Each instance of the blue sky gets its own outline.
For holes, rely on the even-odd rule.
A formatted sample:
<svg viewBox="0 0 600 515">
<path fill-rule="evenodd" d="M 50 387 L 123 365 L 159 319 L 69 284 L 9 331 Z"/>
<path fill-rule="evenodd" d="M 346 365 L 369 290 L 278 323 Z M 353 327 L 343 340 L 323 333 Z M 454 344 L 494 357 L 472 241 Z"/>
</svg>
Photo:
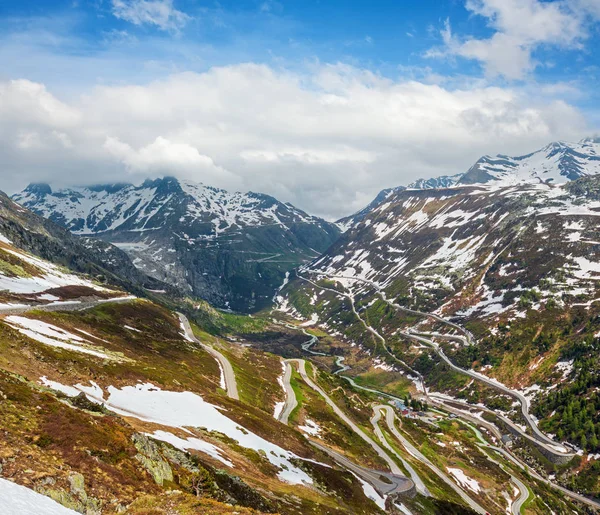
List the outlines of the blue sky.
<svg viewBox="0 0 600 515">
<path fill-rule="evenodd" d="M 191 0 L 6 0 L 0 4 L 0 114 L 4 102 L 5 117 L 0 128 L 10 175 L 0 189 L 19 189 L 25 181 L 42 179 L 61 184 L 71 181 L 76 170 L 89 170 L 94 180 L 126 176 L 135 182 L 143 177 L 170 173 L 237 189 L 261 189 L 330 218 L 361 206 L 381 188 L 409 182 L 415 178 L 462 171 L 483 153 L 526 153 L 554 139 L 574 139 L 596 133 L 600 127 L 599 58 L 594 50 L 600 46 L 600 0 L 578 0 L 316 1 L 249 0 L 210 2 Z M 80 172 L 78 181 L 92 181 Z"/>
</svg>

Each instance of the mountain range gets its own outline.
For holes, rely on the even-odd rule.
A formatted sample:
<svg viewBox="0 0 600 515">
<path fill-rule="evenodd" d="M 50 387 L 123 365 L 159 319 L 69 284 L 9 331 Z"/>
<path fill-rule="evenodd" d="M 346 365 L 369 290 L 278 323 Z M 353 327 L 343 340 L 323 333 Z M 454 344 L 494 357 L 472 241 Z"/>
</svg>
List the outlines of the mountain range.
<svg viewBox="0 0 600 515">
<path fill-rule="evenodd" d="M 283 281 L 286 273 L 318 256 L 337 240 L 341 232 L 357 224 L 390 197 L 404 190 L 429 190 L 477 184 L 492 188 L 531 183 L 559 183 L 600 173 L 600 144 L 598 139 L 588 138 L 574 144 L 557 142 L 524 156 L 512 157 L 503 155 L 482 157 L 467 172 L 425 180 L 419 179 L 406 187 L 401 186 L 384 190 L 366 207 L 357 213 L 332 223 L 313 216 L 267 195 L 254 193 L 233 193 L 201 184 L 169 177 L 147 181 L 140 185 L 116 184 L 53 190 L 49 184 L 33 184 L 12 197 L 15 201 L 81 236 L 92 236 L 116 246 L 128 254 L 138 268 L 145 274 L 219 306 L 245 312 L 256 311 L 269 305 L 275 291 Z"/>
<path fill-rule="evenodd" d="M 473 172 L 386 189 L 362 211 L 334 225 L 266 195 L 234 193 L 168 177 L 142 183 L 56 189 L 46 184 L 31 185 L 12 199 L 0 193 L 0 468 L 0 508 L 16 511 L 24 504 L 39 513 L 134 514 L 379 514 L 588 514 L 600 508 L 600 302 L 600 175 L 596 175 L 596 140 L 573 145 L 553 145 L 523 158 L 482 158 Z"/>
<path fill-rule="evenodd" d="M 266 195 L 254 193 L 234 193 L 192 182 L 167 177 L 162 179 L 149 180 L 140 185 L 116 184 L 54 190 L 48 184 L 33 184 L 12 198 L 22 205 L 70 230 L 74 235 L 91 236 L 113 244 L 128 254 L 139 269 L 150 276 L 179 288 L 184 292 L 204 299 L 219 307 L 228 307 L 237 311 L 256 311 L 268 305 L 276 288 L 282 283 L 286 272 L 320 254 L 338 237 L 340 231 L 337 226 Z"/>
</svg>

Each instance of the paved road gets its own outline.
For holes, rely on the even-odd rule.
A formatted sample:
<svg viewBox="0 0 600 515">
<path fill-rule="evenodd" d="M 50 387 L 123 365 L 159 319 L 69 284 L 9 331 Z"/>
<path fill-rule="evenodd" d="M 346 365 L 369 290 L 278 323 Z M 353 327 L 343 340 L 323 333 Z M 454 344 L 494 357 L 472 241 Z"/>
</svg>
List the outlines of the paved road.
<svg viewBox="0 0 600 515">
<path fill-rule="evenodd" d="M 542 447 L 557 456 L 575 457 L 574 453 L 565 453 L 557 452 L 555 448 L 547 445 L 525 432 L 510 419 L 488 408 L 481 406 L 473 406 L 463 401 L 452 399 L 448 399 L 435 393 L 429 393 L 428 400 L 432 403 L 437 403 L 442 405 L 446 410 L 464 418 L 469 416 L 463 412 L 449 405 L 448 402 L 458 405 L 463 406 L 467 409 L 474 409 L 488 413 L 496 417 L 508 426 L 522 438 L 527 440 L 537 447 Z M 473 417 L 470 421 L 476 424 L 482 425 L 494 433 L 499 440 L 502 434 L 495 425 Z"/>
<path fill-rule="evenodd" d="M 305 383 L 319 394 L 333 410 L 339 418 L 345 422 L 350 428 L 368 444 L 372 447 L 375 452 L 386 462 L 391 472 L 395 475 L 402 476 L 402 471 L 393 459 L 369 436 L 341 410 L 325 392 L 324 390 L 308 377 L 305 366 L 306 362 L 302 359 L 291 359 L 287 362 L 294 362 L 298 364 L 298 370 Z"/>
<path fill-rule="evenodd" d="M 487 514 L 486 510 L 470 497 L 443 472 L 405 438 L 397 429 L 395 425 L 395 420 L 396 416 L 392 407 L 384 405 L 379 405 L 374 408 L 385 411 L 385 418 L 388 428 L 393 435 L 405 448 L 413 456 L 426 465 L 445 483 L 457 493 L 466 504 L 478 513 L 483 514 Z"/>
<path fill-rule="evenodd" d="M 283 382 L 285 393 L 285 404 L 278 418 L 279 421 L 287 425 L 289 417 L 298 404 L 295 393 L 291 385 L 292 368 L 291 363 L 284 361 L 284 368 Z"/>
<path fill-rule="evenodd" d="M 374 414 L 371 421 L 375 434 L 387 450 L 396 456 L 402 463 L 409 473 L 415 485 L 418 492 L 425 496 L 430 497 L 431 494 L 413 467 L 399 454 L 396 451 L 388 442 L 379 425 L 379 422 L 381 418 L 381 406 L 375 406 L 373 409 Z"/>
<path fill-rule="evenodd" d="M 497 447 L 486 443 L 485 446 L 500 453 L 517 467 L 527 472 L 529 475 L 555 489 L 574 500 L 590 506 L 596 510 L 600 510 L 600 503 L 575 492 L 569 490 L 557 484 L 552 482 L 546 477 L 541 476 L 537 471 L 518 459 L 505 448 Z M 498 438 L 502 435 L 494 425 L 471 416 L 464 412 L 444 403 L 441 399 L 433 398 L 434 403 L 442 405 L 445 410 L 455 414 L 459 417 L 480 426 L 485 427 L 492 432 Z M 465 405 L 468 409 L 473 407 L 464 402 L 452 400 L 451 402 Z M 479 411 L 486 409 L 477 407 Z"/>
<path fill-rule="evenodd" d="M 227 358 L 223 354 L 212 347 L 203 343 L 197 338 L 193 332 L 188 319 L 182 313 L 177 313 L 183 328 L 188 338 L 192 340 L 199 345 L 216 359 L 220 366 L 221 372 L 223 376 L 228 397 L 239 400 L 238 390 L 234 372 L 231 364 Z"/>
<path fill-rule="evenodd" d="M 354 463 L 345 456 L 322 444 L 313 440 L 309 440 L 311 444 L 327 454 L 335 461 L 344 468 L 348 469 L 373 486 L 379 494 L 383 495 L 406 494 L 412 491 L 415 485 L 412 480 L 402 476 L 365 468 Z M 385 477 L 386 481 L 381 480 Z"/>
<path fill-rule="evenodd" d="M 425 344 L 432 348 L 449 367 L 458 372 L 477 380 L 518 400 L 521 406 L 521 413 L 534 434 L 534 438 L 550 452 L 556 455 L 574 457 L 576 453 L 570 452 L 561 445 L 551 439 L 541 432 L 529 412 L 529 401 L 519 392 L 513 390 L 476 372 L 458 367 L 452 363 L 450 359 L 446 356 L 442 348 L 434 342 L 426 338 L 409 333 L 399 333 L 408 338 L 410 338 Z M 515 428 L 522 434 L 529 436 L 511 422 L 511 427 Z"/>
<path fill-rule="evenodd" d="M 516 485 L 520 492 L 519 498 L 512 503 L 511 510 L 513 515 L 521 515 L 521 511 L 525 502 L 526 502 L 529 497 L 529 491 L 526 485 L 519 479 L 511 474 L 511 481 Z"/>
<path fill-rule="evenodd" d="M 429 339 L 414 333 L 400 332 L 402 336 L 416 340 L 433 348 L 443 361 L 454 370 L 486 384 L 518 400 L 521 406 L 522 415 L 532 431 L 535 439 L 542 443 L 547 451 L 558 456 L 576 456 L 561 445 L 548 437 L 539 429 L 529 412 L 529 400 L 519 392 L 513 390 L 474 371 L 463 369 L 453 364 L 437 344 Z M 310 272 L 318 275 L 322 275 L 334 279 L 354 280 L 373 287 L 384 301 L 397 310 L 430 318 L 447 325 L 463 333 L 466 343 L 470 344 L 474 342 L 472 334 L 461 326 L 436 314 L 422 312 L 403 307 L 388 299 L 385 294 L 375 282 L 360 278 L 325 274 L 320 272 Z M 530 436 L 512 423 L 511 425 L 527 438 Z M 370 331 L 382 337 L 371 328 Z M 455 340 L 462 337 L 452 336 Z M 319 287 L 315 282 L 310 282 Z M 347 296 L 348 294 L 340 293 Z"/>
<path fill-rule="evenodd" d="M 425 387 L 422 375 L 417 371 L 413 369 L 406 363 L 395 355 L 388 347 L 385 338 L 373 328 L 364 321 L 356 309 L 353 296 L 347 293 L 321 286 L 314 282 L 297 274 L 300 279 L 320 289 L 332 292 L 345 297 L 349 299 L 352 311 L 359 321 L 365 328 L 368 331 L 381 341 L 383 347 L 387 354 L 393 359 L 416 376 L 421 383 L 423 389 L 425 392 Z"/>
</svg>

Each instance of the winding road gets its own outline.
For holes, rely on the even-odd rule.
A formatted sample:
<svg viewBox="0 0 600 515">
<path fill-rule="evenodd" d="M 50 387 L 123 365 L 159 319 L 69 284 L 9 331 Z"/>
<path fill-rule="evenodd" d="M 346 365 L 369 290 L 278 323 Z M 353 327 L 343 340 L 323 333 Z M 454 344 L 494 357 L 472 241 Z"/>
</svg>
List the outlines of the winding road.
<svg viewBox="0 0 600 515">
<path fill-rule="evenodd" d="M 540 431 L 535 421 L 529 412 L 530 405 L 528 399 L 519 392 L 511 389 L 476 372 L 458 367 L 446 356 L 442 348 L 430 339 L 418 334 L 407 332 L 399 332 L 398 335 L 424 343 L 434 350 L 447 365 L 455 371 L 468 376 L 508 395 L 516 399 L 521 404 L 521 412 L 532 432 L 534 437 L 548 452 L 561 457 L 574 457 L 575 455 Z M 436 314 L 422 312 L 404 307 L 388 299 L 378 284 L 372 281 L 356 277 L 332 275 L 314 271 L 309 272 L 332 279 L 350 280 L 365 284 L 375 289 L 381 299 L 396 310 L 429 318 L 449 326 L 464 334 L 464 339 L 469 345 L 474 343 L 472 334 L 461 326 Z M 527 438 L 532 438 L 513 423 L 510 425 Z M 450 339 L 463 339 L 459 336 L 450 335 Z M 368 329 L 382 338 L 373 328 Z M 347 297 L 352 295 L 341 292 L 337 292 Z M 437 333 L 429 336 L 443 337 Z M 322 288 L 311 280 L 312 285 Z M 364 325 L 366 325 L 362 318 L 358 317 Z M 354 312 L 358 315 L 353 307 Z"/>
<path fill-rule="evenodd" d="M 443 472 L 435 465 L 413 445 L 398 431 L 395 425 L 395 420 L 396 416 L 392 407 L 385 405 L 374 406 L 374 410 L 384 411 L 386 424 L 393 435 L 405 448 L 407 452 L 426 465 L 445 483 L 456 492 L 467 505 L 478 513 L 485 515 L 487 511 L 472 499 Z"/>
<path fill-rule="evenodd" d="M 298 404 L 291 383 L 292 364 L 296 362 L 300 375 L 306 384 L 319 393 L 341 419 L 356 433 L 367 442 L 388 465 L 392 473 L 377 471 L 359 466 L 343 455 L 311 439 L 310 443 L 327 454 L 343 467 L 350 470 L 373 486 L 381 495 L 400 494 L 405 494 L 411 491 L 417 486 L 413 479 L 406 478 L 396 463 L 338 407 L 315 382 L 308 377 L 305 366 L 305 360 L 299 359 L 284 360 L 285 368 L 283 379 L 286 396 L 284 407 L 279 417 L 280 422 L 287 424 L 289 415 Z M 382 482 L 382 476 L 388 479 Z M 410 465 L 406 464 L 408 469 L 411 470 Z M 424 492 L 427 489 L 423 486 Z"/>
<path fill-rule="evenodd" d="M 414 469 L 388 442 L 379 425 L 379 422 L 381 418 L 381 410 L 382 406 L 375 406 L 373 409 L 374 414 L 370 421 L 377 437 L 387 450 L 396 456 L 407 470 L 416 487 L 418 492 L 425 496 L 430 497 L 431 495 L 426 486 Z"/>
<path fill-rule="evenodd" d="M 373 486 L 378 493 L 382 495 L 407 494 L 414 490 L 414 484 L 412 480 L 405 477 L 380 471 L 365 468 L 354 463 L 345 456 L 322 444 L 313 440 L 309 440 L 311 444 L 327 454 L 335 461 L 344 468 L 348 469 Z"/>
<path fill-rule="evenodd" d="M 402 476 L 402 471 L 396 463 L 386 452 L 339 408 L 331 398 L 327 395 L 323 389 L 310 379 L 306 372 L 306 363 L 304 359 L 291 359 L 286 361 L 289 363 L 296 363 L 298 366 L 298 371 L 305 383 L 319 394 L 332 409 L 337 416 L 344 422 L 359 436 L 369 445 L 371 446 L 378 456 L 386 462 L 391 472 L 395 475 Z"/>
<path fill-rule="evenodd" d="M 575 453 L 569 451 L 563 446 L 551 439 L 541 432 L 529 412 L 529 402 L 527 398 L 519 392 L 512 390 L 498 382 L 491 380 L 480 374 L 471 370 L 463 369 L 453 364 L 438 344 L 426 338 L 410 333 L 399 333 L 406 337 L 423 343 L 431 347 L 448 366 L 455 371 L 468 376 L 504 393 L 518 400 L 521 406 L 521 412 L 528 425 L 531 429 L 538 444 L 541 445 L 551 453 L 561 456 L 574 457 Z M 525 433 L 511 421 L 510 424 L 512 428 L 517 430 L 527 438 L 531 439 L 531 436 Z M 500 417 L 504 420 L 506 417 Z"/>
<path fill-rule="evenodd" d="M 239 401 L 239 395 L 233 367 L 229 361 L 223 354 L 212 347 L 201 342 L 195 335 L 186 316 L 181 313 L 176 313 L 179 317 L 182 326 L 188 339 L 196 343 L 214 357 L 218 362 L 228 397 Z"/>
<path fill-rule="evenodd" d="M 294 410 L 298 405 L 295 393 L 291 385 L 292 367 L 288 361 L 284 361 L 284 373 L 282 378 L 285 395 L 285 401 L 284 406 L 278 418 L 278 420 L 284 424 L 288 424 L 289 417 Z"/>
<path fill-rule="evenodd" d="M 473 343 L 473 338 L 471 333 L 460 326 L 437 315 L 428 313 L 421 312 L 402 307 L 388 300 L 377 284 L 361 278 L 341 276 L 330 276 L 321 272 L 311 271 L 308 272 L 330 278 L 335 278 L 362 282 L 373 287 L 384 301 L 396 309 L 430 318 L 446 324 L 462 332 L 465 336 L 466 342 Z M 538 474 L 534 469 L 516 459 L 513 455 L 506 450 L 498 448 L 500 452 L 504 455 L 512 462 L 516 464 L 536 479 L 561 492 L 572 499 L 587 505 L 600 512 L 600 503 L 563 487 Z M 546 445 L 548 451 L 562 457 L 572 455 L 572 453 L 566 452 L 559 452 L 556 447 L 557 443 L 550 439 L 542 433 L 545 441 L 536 443 Z M 299 278 L 308 282 L 319 288 L 328 290 L 343 296 L 353 298 L 349 294 L 328 288 L 323 287 L 308 279 L 302 277 L 298 274 Z M 531 440 L 533 438 L 523 431 L 506 418 L 500 416 L 494 412 L 498 416 L 504 420 L 510 422 L 518 431 L 520 435 Z M 355 310 L 353 311 L 364 326 L 365 323 Z M 498 383 L 490 382 L 490 386 L 496 387 Z M 481 407 L 466 405 L 471 408 L 482 409 Z M 531 420 L 538 432 L 539 430 L 536 424 Z M 391 397 L 389 395 L 379 391 L 378 393 Z M 475 377 L 475 379 L 481 380 L 482 376 Z M 526 405 L 528 411 L 528 402 L 525 398 Z M 417 336 L 411 334 L 406 333 L 407 336 Z M 553 443 L 546 444 L 548 440 Z M 356 387 L 361 387 L 354 383 Z M 522 407 L 525 405 L 521 402 Z"/>
</svg>

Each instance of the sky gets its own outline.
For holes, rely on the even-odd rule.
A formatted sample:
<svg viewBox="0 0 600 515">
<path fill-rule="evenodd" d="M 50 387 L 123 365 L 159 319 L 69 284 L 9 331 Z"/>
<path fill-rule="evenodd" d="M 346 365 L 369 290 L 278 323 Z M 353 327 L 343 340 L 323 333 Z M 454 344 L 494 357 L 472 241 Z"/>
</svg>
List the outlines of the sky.
<svg viewBox="0 0 600 515">
<path fill-rule="evenodd" d="M 331 221 L 354 212 L 368 204 L 382 188 L 408 184 L 417 179 L 465 172 L 482 154 L 526 154 L 556 140 L 575 141 L 600 133 L 600 0 L 304 0 L 300 1 L 250 0 L 2 0 L 0 12 L 0 188 L 10 194 L 23 189 L 29 182 L 46 182 L 58 187 L 118 182 L 142 183 L 143 179 L 171 175 L 231 190 L 263 192 Z"/>
</svg>

